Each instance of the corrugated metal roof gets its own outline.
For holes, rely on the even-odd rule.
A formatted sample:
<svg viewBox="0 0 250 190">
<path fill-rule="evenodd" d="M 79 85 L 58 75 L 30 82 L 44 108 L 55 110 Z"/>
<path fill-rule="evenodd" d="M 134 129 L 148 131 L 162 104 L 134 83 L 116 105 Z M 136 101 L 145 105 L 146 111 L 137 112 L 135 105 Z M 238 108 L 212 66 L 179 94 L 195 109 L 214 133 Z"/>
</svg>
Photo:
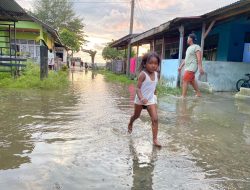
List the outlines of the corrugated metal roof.
<svg viewBox="0 0 250 190">
<path fill-rule="evenodd" d="M 155 34 L 159 34 L 171 29 L 175 28 L 176 30 L 176 26 L 178 29 L 178 24 L 186 22 L 188 19 L 189 23 L 193 21 L 200 21 L 202 18 L 198 16 L 193 16 L 191 17 L 179 17 L 162 24 L 160 26 L 156 27 L 144 32 L 139 35 L 135 37 L 131 40 L 131 43 L 135 43 L 145 38 L 147 38 L 151 36 L 154 36 Z"/>
<path fill-rule="evenodd" d="M 25 13 L 24 9 L 18 4 L 14 1 L 12 0 L 1 0 L 1 2 L 0 7 L 7 11 L 21 13 Z"/>
<path fill-rule="evenodd" d="M 196 25 L 199 24 L 201 25 L 204 20 L 215 17 L 219 15 L 223 15 L 224 19 L 227 17 L 227 14 L 229 10 L 235 11 L 235 14 L 239 13 L 237 12 L 239 8 L 245 8 L 245 10 L 243 11 L 247 12 L 247 9 L 250 5 L 250 0 L 240 0 L 224 7 L 220 8 L 205 14 L 201 16 L 195 17 L 182 17 L 176 18 L 165 23 L 157 27 L 151 29 L 142 33 L 131 40 L 131 43 L 135 43 L 151 36 L 153 36 L 161 33 L 165 31 L 171 30 L 181 24 L 186 24 L 190 25 L 190 22 L 194 22 Z"/>
<path fill-rule="evenodd" d="M 127 35 L 115 41 L 110 44 L 111 47 L 119 47 L 126 46 L 130 40 L 140 34 L 130 34 L 128 35 Z"/>
<path fill-rule="evenodd" d="M 19 19 L 28 18 L 28 16 L 24 9 L 18 4 L 13 0 L 1 0 L 0 7 L 0 19 L 3 20 L 17 21 Z"/>
<path fill-rule="evenodd" d="M 250 3 L 250 0 L 241 0 L 237 1 L 228 5 L 217 9 L 207 13 L 201 16 L 206 17 L 214 15 L 220 14 L 224 12 L 230 10 L 228 9 L 233 9 L 244 6 L 245 5 Z"/>
<path fill-rule="evenodd" d="M 43 22 L 37 18 L 29 14 L 14 0 L 0 0 L 1 1 L 0 6 L 0 20 L 7 21 L 13 21 L 26 20 L 35 22 L 41 25 L 51 34 L 52 34 L 55 39 L 61 44 L 60 39 L 57 31 L 47 24 Z"/>
</svg>

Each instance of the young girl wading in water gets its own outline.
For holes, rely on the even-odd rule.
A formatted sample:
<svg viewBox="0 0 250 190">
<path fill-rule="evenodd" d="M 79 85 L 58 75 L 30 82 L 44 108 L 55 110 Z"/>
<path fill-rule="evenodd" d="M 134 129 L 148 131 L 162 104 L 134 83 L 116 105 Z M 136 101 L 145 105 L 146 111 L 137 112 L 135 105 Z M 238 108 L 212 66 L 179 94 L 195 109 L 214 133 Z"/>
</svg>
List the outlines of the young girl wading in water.
<svg viewBox="0 0 250 190">
<path fill-rule="evenodd" d="M 128 133 L 132 133 L 133 126 L 133 122 L 140 116 L 142 109 L 147 109 L 148 112 L 151 118 L 152 123 L 153 143 L 156 146 L 161 147 L 160 143 L 159 143 L 157 138 L 158 130 L 158 121 L 157 108 L 156 103 L 157 105 L 157 99 L 155 94 L 156 90 L 157 83 L 159 78 L 157 71 L 160 64 L 160 59 L 158 55 L 154 52 L 152 52 L 144 55 L 140 66 L 140 72 L 138 80 L 135 99 L 134 103 L 135 103 L 134 113 L 130 120 L 129 124 L 128 125 Z"/>
</svg>

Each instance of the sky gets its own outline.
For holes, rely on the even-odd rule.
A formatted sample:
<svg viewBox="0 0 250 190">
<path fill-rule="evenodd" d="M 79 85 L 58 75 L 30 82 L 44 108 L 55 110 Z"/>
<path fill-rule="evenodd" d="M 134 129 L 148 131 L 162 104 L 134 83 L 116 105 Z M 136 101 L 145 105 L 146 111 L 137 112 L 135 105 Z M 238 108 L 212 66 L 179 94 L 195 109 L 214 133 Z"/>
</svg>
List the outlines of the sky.
<svg viewBox="0 0 250 190">
<path fill-rule="evenodd" d="M 96 60 L 97 63 L 105 63 L 101 55 L 102 54 L 102 50 L 108 42 L 121 38 L 129 33 L 130 12 L 131 4 L 131 0 L 68 0 L 73 3 L 73 5 L 76 15 L 82 18 L 82 21 L 85 25 L 85 32 L 87 36 L 88 43 L 83 46 L 83 48 L 97 51 Z M 224 6 L 228 5 L 237 1 L 238 0 L 153 0 L 135 0 L 135 5 L 134 22 L 133 33 L 140 33 L 157 26 L 170 20 L 177 17 L 188 16 L 198 16 Z M 32 0 L 16 0 L 24 9 L 32 9 Z M 90 62 L 90 55 L 80 52 L 74 55 L 79 56 L 85 61 Z"/>
</svg>

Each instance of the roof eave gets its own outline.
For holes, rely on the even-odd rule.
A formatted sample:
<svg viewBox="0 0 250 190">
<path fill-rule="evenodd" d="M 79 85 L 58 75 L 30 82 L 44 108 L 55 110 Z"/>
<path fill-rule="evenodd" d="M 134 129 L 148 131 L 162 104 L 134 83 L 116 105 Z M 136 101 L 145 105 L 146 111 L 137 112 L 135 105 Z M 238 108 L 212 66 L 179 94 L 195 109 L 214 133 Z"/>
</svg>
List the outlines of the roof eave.
<svg viewBox="0 0 250 190">
<path fill-rule="evenodd" d="M 178 24 L 180 25 L 185 23 L 181 23 L 187 20 L 195 20 L 200 21 L 203 19 L 199 16 L 194 16 L 190 17 L 180 17 L 174 18 L 174 19 L 162 24 L 159 26 L 151 29 L 143 33 L 142 33 L 136 37 L 131 40 L 132 45 L 133 44 L 137 43 L 142 40 L 148 38 L 149 38 L 155 35 L 160 34 L 164 32 L 166 32 L 171 29 L 174 29 L 179 26 L 177 26 Z"/>
<path fill-rule="evenodd" d="M 129 34 L 125 36 L 109 44 L 109 46 L 114 48 L 117 47 L 123 47 L 127 45 L 131 40 L 132 39 L 139 34 Z"/>
</svg>

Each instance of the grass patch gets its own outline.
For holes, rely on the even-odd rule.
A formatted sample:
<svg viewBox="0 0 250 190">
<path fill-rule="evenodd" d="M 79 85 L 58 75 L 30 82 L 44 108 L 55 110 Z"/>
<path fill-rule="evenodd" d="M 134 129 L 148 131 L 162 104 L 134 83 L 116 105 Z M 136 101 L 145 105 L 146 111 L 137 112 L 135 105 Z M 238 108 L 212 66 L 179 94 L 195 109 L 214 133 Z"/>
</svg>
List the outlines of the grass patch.
<svg viewBox="0 0 250 190">
<path fill-rule="evenodd" d="M 15 79 L 9 74 L 11 73 L 1 73 L 0 71 L 0 87 L 3 88 L 17 88 L 28 89 L 32 88 L 43 89 L 58 89 L 64 87 L 65 87 L 69 84 L 67 72 L 61 71 L 56 72 L 52 71 L 49 71 L 48 78 L 45 79 L 41 81 L 40 78 L 40 70 L 39 65 L 29 62 L 21 76 Z"/>
<path fill-rule="evenodd" d="M 136 81 L 134 80 L 129 79 L 126 75 L 122 74 L 116 74 L 110 71 L 104 70 L 98 70 L 98 73 L 102 74 L 106 80 L 110 82 L 114 82 L 126 84 L 136 84 Z"/>
<path fill-rule="evenodd" d="M 116 82 L 126 84 L 136 84 L 137 82 L 136 80 L 132 80 L 127 77 L 126 75 L 122 74 L 117 74 L 110 72 L 112 71 L 103 70 L 99 70 L 98 73 L 103 74 L 106 80 L 110 82 Z M 181 95 L 181 89 L 179 88 L 174 88 L 166 86 L 162 84 L 158 84 L 157 87 L 157 94 L 161 95 L 159 96 L 166 95 L 173 95 L 177 96 Z"/>
<path fill-rule="evenodd" d="M 165 95 L 169 95 L 180 96 L 181 94 L 181 89 L 179 88 L 175 88 L 166 86 L 162 84 L 158 84 L 157 87 L 157 94 L 159 94 L 161 96 Z"/>
</svg>

